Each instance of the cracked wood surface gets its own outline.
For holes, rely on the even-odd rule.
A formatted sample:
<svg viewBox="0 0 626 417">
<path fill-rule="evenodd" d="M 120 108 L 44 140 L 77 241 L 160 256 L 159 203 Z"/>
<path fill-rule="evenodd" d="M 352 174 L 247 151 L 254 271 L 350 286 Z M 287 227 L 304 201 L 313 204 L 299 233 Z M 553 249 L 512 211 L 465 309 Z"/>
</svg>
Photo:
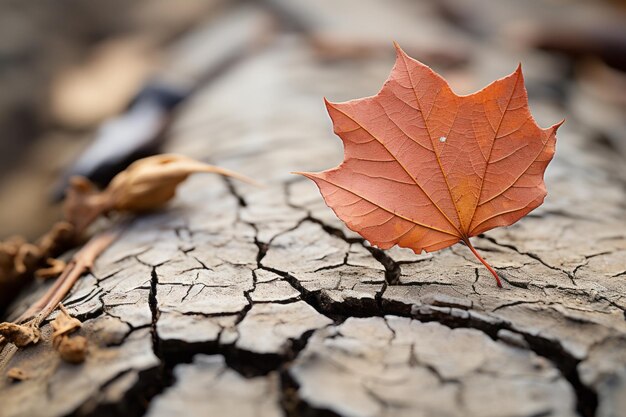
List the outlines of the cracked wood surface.
<svg viewBox="0 0 626 417">
<path fill-rule="evenodd" d="M 271 43 L 198 91 L 181 109 L 170 131 L 167 151 L 182 153 L 242 172 L 267 184 L 266 188 L 255 188 L 208 175 L 194 175 L 180 189 L 176 200 L 164 211 L 139 218 L 97 261 L 93 272 L 83 277 L 63 304 L 85 323 L 81 333 L 91 344 L 86 363 L 77 366 L 61 363 L 49 343 L 50 324 L 43 326 L 43 342 L 18 352 L 9 365 L 22 368 L 30 378 L 15 384 L 2 379 L 0 416 L 169 415 L 297 416 L 302 415 L 377 416 L 626 416 L 626 248 L 623 174 L 616 156 L 589 141 L 585 128 L 569 118 L 559 134 L 556 157 L 547 174 L 548 197 L 545 204 L 517 224 L 473 239 L 475 245 L 502 276 L 504 288 L 500 289 L 467 249 L 460 245 L 432 254 L 416 255 L 404 249 L 377 250 L 341 224 L 323 202 L 314 185 L 288 172 L 325 169 L 341 159 L 341 147 L 323 110 L 322 95 L 337 101 L 371 94 L 391 67 L 391 55 L 326 62 L 298 35 L 276 35 Z M 536 119 L 554 120 L 561 114 L 555 104 L 545 100 L 530 104 Z M 35 293 L 18 300 L 11 313 L 17 315 Z"/>
</svg>

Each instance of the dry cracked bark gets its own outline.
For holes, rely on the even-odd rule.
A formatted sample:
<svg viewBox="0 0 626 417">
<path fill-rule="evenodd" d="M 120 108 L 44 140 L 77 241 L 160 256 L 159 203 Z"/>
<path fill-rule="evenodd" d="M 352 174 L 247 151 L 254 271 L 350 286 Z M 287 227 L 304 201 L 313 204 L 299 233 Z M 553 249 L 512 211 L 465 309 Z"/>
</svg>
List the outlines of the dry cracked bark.
<svg viewBox="0 0 626 417">
<path fill-rule="evenodd" d="M 557 416 L 573 416 L 575 407 L 575 394 L 571 386 L 554 365 L 528 349 L 513 347 L 501 341 L 494 341 L 476 329 L 453 329 L 434 322 L 426 323 L 402 317 L 387 316 L 367 318 L 350 318 L 340 325 L 316 333 L 288 372 L 298 386 L 300 398 L 310 407 L 329 410 L 345 416 L 430 416 L 434 415 L 457 416 L 546 415 Z"/>
<path fill-rule="evenodd" d="M 168 150 L 193 155 L 264 181 L 268 187 L 257 189 L 210 176 L 195 176 L 182 186 L 175 202 L 165 211 L 138 219 L 98 260 L 92 273 L 82 278 L 64 303 L 70 312 L 86 322 L 81 330 L 92 346 L 84 365 L 62 364 L 47 341 L 20 351 L 10 362 L 30 376 L 25 382 L 9 383 L 3 375 L 0 396 L 3 416 L 132 415 L 208 414 L 252 416 L 299 415 L 380 416 L 620 416 L 626 412 L 626 283 L 626 242 L 623 226 L 624 179 L 611 154 L 589 146 L 583 129 L 572 119 L 562 128 L 556 160 L 548 173 L 549 197 L 545 205 L 517 225 L 476 238 L 475 244 L 502 275 L 505 289 L 498 289 L 466 248 L 459 246 L 433 254 L 418 255 L 397 249 L 381 252 L 345 228 L 324 205 L 314 185 L 289 175 L 289 171 L 325 169 L 342 154 L 321 107 L 320 91 L 336 100 L 360 96 L 382 80 L 389 66 L 388 58 L 368 58 L 369 73 L 358 73 L 358 62 L 322 64 L 304 41 L 284 36 L 262 52 L 242 62 L 195 95 L 173 124 Z M 533 107 L 537 116 L 553 119 L 554 108 L 545 102 Z M 19 300 L 12 309 L 16 315 L 32 296 Z M 44 341 L 51 330 L 44 326 Z"/>
</svg>

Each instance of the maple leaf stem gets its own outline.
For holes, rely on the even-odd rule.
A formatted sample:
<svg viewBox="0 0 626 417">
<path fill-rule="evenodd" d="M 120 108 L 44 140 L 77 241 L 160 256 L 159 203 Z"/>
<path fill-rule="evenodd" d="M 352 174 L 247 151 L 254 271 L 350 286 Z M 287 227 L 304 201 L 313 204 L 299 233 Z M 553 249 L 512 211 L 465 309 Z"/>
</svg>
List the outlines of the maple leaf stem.
<svg viewBox="0 0 626 417">
<path fill-rule="evenodd" d="M 498 287 L 502 288 L 502 286 L 501 282 L 497 273 L 482 257 L 476 250 L 471 243 L 469 239 L 470 238 L 463 238 L 464 243 L 465 243 L 470 250 L 475 256 L 490 272 L 494 277 L 497 283 Z"/>
</svg>

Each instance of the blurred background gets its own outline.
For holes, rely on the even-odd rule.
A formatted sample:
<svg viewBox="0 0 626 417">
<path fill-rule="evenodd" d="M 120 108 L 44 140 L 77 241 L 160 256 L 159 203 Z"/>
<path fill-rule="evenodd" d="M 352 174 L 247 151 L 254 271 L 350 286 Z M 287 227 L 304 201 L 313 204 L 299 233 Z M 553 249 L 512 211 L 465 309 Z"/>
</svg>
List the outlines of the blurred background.
<svg viewBox="0 0 626 417">
<path fill-rule="evenodd" d="M 207 83 L 216 83 L 235 66 L 265 48 L 278 46 L 286 38 L 299 38 L 323 66 L 352 65 L 355 71 L 378 73 L 380 82 L 366 88 L 372 94 L 378 91 L 393 63 L 393 39 L 409 54 L 443 73 L 457 93 L 470 93 L 513 71 L 521 61 L 531 99 L 554 103 L 567 116 L 585 126 L 587 145 L 601 147 L 626 158 L 626 1 L 610 0 L 383 0 L 263 0 L 259 1 L 197 0 L 133 0 L 58 0 L 54 2 L 15 0 L 0 0 L 0 240 L 16 233 L 35 240 L 60 216 L 59 200 L 69 175 L 87 175 L 101 186 L 135 158 L 158 152 L 168 142 L 169 128 L 181 105 Z M 342 96 L 340 79 L 320 88 L 310 85 L 312 95 L 331 95 L 334 100 L 355 98 Z M 267 74 L 260 74 L 252 83 L 264 83 Z"/>
</svg>

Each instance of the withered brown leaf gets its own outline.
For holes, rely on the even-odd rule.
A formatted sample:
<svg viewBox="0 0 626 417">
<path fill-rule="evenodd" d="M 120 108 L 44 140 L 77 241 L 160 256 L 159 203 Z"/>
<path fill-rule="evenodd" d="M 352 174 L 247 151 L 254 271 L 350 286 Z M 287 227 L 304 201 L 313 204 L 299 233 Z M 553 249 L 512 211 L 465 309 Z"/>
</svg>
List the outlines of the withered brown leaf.
<svg viewBox="0 0 626 417">
<path fill-rule="evenodd" d="M 111 211 L 138 213 L 154 210 L 161 207 L 174 197 L 177 186 L 188 178 L 192 173 L 215 173 L 237 179 L 249 183 L 258 185 L 254 180 L 232 171 L 200 162 L 186 156 L 173 154 L 162 154 L 138 160 L 116 176 L 104 191 L 98 192 L 94 185 L 85 178 L 77 177 L 72 179 L 71 184 L 64 207 L 65 216 L 78 230 L 82 230 L 101 214 L 105 214 Z"/>
</svg>

